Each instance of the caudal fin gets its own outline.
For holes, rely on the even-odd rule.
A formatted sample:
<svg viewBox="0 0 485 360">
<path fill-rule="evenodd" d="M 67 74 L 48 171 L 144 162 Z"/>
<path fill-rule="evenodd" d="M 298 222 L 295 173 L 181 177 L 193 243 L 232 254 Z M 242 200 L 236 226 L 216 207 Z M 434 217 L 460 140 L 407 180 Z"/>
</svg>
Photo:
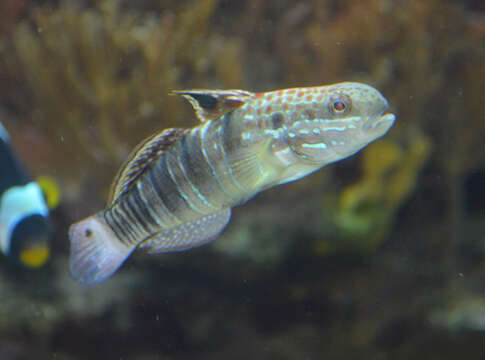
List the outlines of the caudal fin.
<svg viewBox="0 0 485 360">
<path fill-rule="evenodd" d="M 135 247 L 129 247 L 120 242 L 116 235 L 104 221 L 103 216 L 95 215 L 72 225 L 69 231 L 69 236 L 71 244 L 70 259 L 70 269 L 72 277 L 79 281 L 85 285 L 93 285 L 104 280 L 113 274 L 123 263 L 132 252 Z"/>
</svg>

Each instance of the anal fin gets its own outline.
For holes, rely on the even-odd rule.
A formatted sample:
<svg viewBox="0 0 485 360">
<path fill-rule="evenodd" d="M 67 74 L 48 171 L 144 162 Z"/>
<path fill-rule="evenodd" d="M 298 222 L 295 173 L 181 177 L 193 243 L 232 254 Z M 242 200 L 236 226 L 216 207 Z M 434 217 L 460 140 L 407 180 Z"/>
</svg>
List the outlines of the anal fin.
<svg viewBox="0 0 485 360">
<path fill-rule="evenodd" d="M 191 222 L 183 224 L 167 231 L 157 233 L 141 243 L 139 247 L 146 250 L 149 254 L 153 254 L 165 252 L 181 251 L 206 244 L 215 238 L 222 231 L 229 221 L 231 213 L 231 209 L 227 208 L 215 213 L 198 218 Z"/>
</svg>

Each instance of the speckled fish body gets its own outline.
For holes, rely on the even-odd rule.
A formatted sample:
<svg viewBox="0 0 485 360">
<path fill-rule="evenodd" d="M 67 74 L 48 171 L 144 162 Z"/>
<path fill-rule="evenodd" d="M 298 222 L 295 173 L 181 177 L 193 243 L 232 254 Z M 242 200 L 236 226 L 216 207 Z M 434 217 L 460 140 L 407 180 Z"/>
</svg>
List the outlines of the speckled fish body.
<svg viewBox="0 0 485 360">
<path fill-rule="evenodd" d="M 114 183 L 111 197 L 106 209 L 72 226 L 70 230 L 71 250 L 70 266 L 73 277 L 85 284 L 94 284 L 110 276 L 137 247 L 152 253 L 178 251 L 205 244 L 216 237 L 229 221 L 231 208 L 244 202 L 259 192 L 269 187 L 298 179 L 328 164 L 348 157 L 386 133 L 395 121 L 395 115 L 386 113 L 388 102 L 375 88 L 359 83 L 341 83 L 336 85 L 281 90 L 263 93 L 253 93 L 240 90 L 191 90 L 176 92 L 190 101 L 202 123 L 191 129 L 168 129 L 147 139 L 137 147 L 120 171 Z"/>
</svg>

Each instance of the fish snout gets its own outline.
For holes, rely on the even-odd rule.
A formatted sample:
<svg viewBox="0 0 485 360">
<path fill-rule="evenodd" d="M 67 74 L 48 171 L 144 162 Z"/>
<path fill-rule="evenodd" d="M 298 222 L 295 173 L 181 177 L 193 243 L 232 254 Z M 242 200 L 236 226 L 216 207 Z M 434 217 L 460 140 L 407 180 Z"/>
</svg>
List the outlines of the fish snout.
<svg viewBox="0 0 485 360">
<path fill-rule="evenodd" d="M 371 128 L 375 131 L 379 132 L 383 134 L 385 133 L 391 128 L 395 121 L 396 116 L 394 114 L 390 113 L 385 113 L 374 121 Z"/>
</svg>

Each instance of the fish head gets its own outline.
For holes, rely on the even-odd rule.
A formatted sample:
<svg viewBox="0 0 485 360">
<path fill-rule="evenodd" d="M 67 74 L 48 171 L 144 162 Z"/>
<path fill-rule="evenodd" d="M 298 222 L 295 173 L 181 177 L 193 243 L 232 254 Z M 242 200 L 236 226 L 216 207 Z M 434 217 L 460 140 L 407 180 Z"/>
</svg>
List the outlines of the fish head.
<svg viewBox="0 0 485 360">
<path fill-rule="evenodd" d="M 302 161 L 319 165 L 324 165 L 351 156 L 373 141 L 384 135 L 392 126 L 395 120 L 395 115 L 387 112 L 389 106 L 387 101 L 379 91 L 369 85 L 347 82 L 323 87 L 313 88 L 314 95 L 310 101 L 300 106 L 295 117 L 286 124 L 286 134 L 289 147 Z"/>
</svg>

